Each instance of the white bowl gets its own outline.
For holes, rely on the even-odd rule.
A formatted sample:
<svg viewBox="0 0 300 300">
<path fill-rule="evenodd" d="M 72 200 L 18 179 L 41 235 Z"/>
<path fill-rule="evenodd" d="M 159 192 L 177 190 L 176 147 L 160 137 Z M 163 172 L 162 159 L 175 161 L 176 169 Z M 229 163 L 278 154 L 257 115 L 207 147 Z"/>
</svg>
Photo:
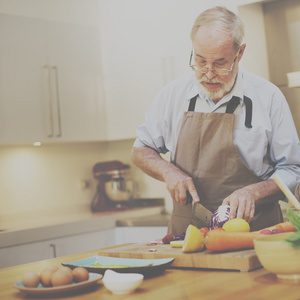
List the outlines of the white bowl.
<svg viewBox="0 0 300 300">
<path fill-rule="evenodd" d="M 143 281 L 144 277 L 142 274 L 134 273 L 120 273 L 110 270 L 106 270 L 104 274 L 104 276 L 102 280 L 104 284 L 105 287 L 114 294 L 128 294 L 133 292 L 140 286 Z"/>
</svg>

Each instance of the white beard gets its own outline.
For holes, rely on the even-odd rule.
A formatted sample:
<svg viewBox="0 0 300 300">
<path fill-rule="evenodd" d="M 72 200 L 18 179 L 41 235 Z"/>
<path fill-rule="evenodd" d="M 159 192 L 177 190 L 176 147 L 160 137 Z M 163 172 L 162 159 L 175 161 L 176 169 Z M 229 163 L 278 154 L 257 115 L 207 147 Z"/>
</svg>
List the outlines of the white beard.
<svg viewBox="0 0 300 300">
<path fill-rule="evenodd" d="M 220 79 L 215 78 L 209 79 L 205 76 L 199 79 L 196 78 L 196 82 L 199 87 L 203 93 L 213 100 L 220 99 L 231 91 L 234 85 L 237 75 L 236 73 L 236 76 L 232 77 L 232 78 L 228 83 L 224 83 L 224 81 Z M 213 83 L 219 83 L 222 85 L 220 89 L 217 91 L 211 91 L 206 88 L 202 83 L 202 82 Z"/>
</svg>

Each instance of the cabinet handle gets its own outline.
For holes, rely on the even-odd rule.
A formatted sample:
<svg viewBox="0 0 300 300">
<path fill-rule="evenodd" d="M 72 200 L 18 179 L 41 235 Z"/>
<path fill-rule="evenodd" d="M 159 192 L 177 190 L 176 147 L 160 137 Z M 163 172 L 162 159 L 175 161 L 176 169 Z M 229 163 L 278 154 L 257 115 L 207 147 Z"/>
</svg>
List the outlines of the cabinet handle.
<svg viewBox="0 0 300 300">
<path fill-rule="evenodd" d="M 48 87 L 48 99 L 49 115 L 49 119 L 50 129 L 47 135 L 49 136 L 47 137 L 53 137 L 53 118 L 52 105 L 52 101 L 51 84 L 51 78 L 50 67 L 47 65 L 45 65 L 44 68 L 44 70 L 47 70 L 48 78 L 47 77 Z"/>
<path fill-rule="evenodd" d="M 60 104 L 59 93 L 58 76 L 58 70 L 56 66 L 51 67 L 53 68 L 55 76 L 55 80 L 56 94 L 57 107 L 58 125 L 58 132 L 57 137 L 60 137 L 62 135 L 61 126 L 61 121 Z"/>
<path fill-rule="evenodd" d="M 54 244 L 50 244 L 51 249 L 52 247 L 53 253 L 53 258 L 56 258 L 57 257 L 56 252 L 56 245 Z"/>
</svg>

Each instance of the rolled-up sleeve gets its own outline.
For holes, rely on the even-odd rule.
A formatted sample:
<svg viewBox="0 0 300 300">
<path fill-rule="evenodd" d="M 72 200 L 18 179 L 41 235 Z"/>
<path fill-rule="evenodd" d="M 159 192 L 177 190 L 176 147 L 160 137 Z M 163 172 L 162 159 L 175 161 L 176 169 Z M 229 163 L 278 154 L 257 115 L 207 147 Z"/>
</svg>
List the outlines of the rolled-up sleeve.
<svg viewBox="0 0 300 300">
<path fill-rule="evenodd" d="M 140 147 L 147 146 L 152 148 L 160 153 L 164 153 L 168 152 L 165 142 L 165 138 L 164 134 L 167 121 L 166 121 L 164 117 L 165 111 L 165 104 L 166 102 L 164 98 L 164 92 L 160 92 L 156 97 L 152 103 L 146 114 L 145 123 L 139 126 L 136 131 L 137 136 L 135 141 L 133 147 Z"/>
</svg>

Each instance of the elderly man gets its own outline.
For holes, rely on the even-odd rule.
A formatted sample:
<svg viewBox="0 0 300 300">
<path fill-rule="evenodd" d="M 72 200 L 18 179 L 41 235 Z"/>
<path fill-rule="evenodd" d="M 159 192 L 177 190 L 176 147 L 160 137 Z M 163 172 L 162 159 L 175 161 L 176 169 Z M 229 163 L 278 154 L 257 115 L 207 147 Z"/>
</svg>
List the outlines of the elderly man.
<svg viewBox="0 0 300 300">
<path fill-rule="evenodd" d="M 239 63 L 247 46 L 243 42 L 244 30 L 242 20 L 232 12 L 223 7 L 215 7 L 204 12 L 197 17 L 191 32 L 191 37 L 193 48 L 190 60 L 191 73 L 168 84 L 158 95 L 147 113 L 146 122 L 137 128 L 137 137 L 132 150 L 132 160 L 139 168 L 152 177 L 165 182 L 167 188 L 173 199 L 173 212 L 169 226 L 169 232 L 175 234 L 184 232 L 190 223 L 200 227 L 205 226 L 201 216 L 192 214 L 192 205 L 187 201 L 189 195 L 194 203 L 200 202 L 212 212 L 224 203 L 230 205 L 230 218 L 243 218 L 249 223 L 252 231 L 275 224 L 283 220 L 278 200 L 284 197 L 271 177 L 278 174 L 292 190 L 300 180 L 300 153 L 299 140 L 287 102 L 278 88 L 269 82 L 240 68 Z M 171 162 L 164 160 L 159 154 L 170 151 Z"/>
</svg>

